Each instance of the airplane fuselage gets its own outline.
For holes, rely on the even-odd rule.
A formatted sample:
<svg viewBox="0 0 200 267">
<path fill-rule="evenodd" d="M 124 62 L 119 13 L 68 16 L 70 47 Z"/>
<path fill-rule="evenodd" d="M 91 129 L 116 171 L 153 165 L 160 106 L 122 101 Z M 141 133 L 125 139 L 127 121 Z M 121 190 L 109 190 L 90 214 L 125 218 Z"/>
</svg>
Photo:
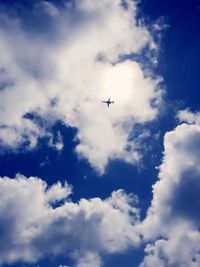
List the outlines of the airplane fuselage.
<svg viewBox="0 0 200 267">
<path fill-rule="evenodd" d="M 106 103 L 109 108 L 110 104 L 114 104 L 114 101 L 111 101 L 110 98 L 106 101 L 101 101 L 104 103 Z"/>
</svg>

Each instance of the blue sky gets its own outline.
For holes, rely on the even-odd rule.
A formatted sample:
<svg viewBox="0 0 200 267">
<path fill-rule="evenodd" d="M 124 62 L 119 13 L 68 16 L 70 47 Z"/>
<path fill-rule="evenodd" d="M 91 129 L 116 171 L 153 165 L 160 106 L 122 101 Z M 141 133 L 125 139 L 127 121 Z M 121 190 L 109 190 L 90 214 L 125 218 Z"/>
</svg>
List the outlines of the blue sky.
<svg viewBox="0 0 200 267">
<path fill-rule="evenodd" d="M 200 29 L 200 2 L 144 0 L 136 5 L 136 1 L 104 0 L 98 3 L 91 0 L 45 1 L 0 1 L 0 153 L 0 266 L 107 267 L 200 266 L 200 221 L 199 210 L 200 176 L 199 159 L 200 137 L 200 110 L 198 89 L 200 82 L 199 64 Z M 101 101 L 110 97 L 116 102 L 108 108 Z"/>
</svg>

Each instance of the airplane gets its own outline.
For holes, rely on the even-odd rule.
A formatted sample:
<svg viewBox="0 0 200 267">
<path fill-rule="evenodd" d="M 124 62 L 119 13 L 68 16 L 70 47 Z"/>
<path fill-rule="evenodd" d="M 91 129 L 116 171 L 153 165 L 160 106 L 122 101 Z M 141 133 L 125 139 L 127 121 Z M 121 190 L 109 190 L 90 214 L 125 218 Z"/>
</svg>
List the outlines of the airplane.
<svg viewBox="0 0 200 267">
<path fill-rule="evenodd" d="M 108 97 L 110 98 L 106 101 L 102 101 L 102 102 L 107 104 L 108 108 L 110 104 L 114 104 L 114 101 L 109 100 L 112 98 Z"/>
</svg>

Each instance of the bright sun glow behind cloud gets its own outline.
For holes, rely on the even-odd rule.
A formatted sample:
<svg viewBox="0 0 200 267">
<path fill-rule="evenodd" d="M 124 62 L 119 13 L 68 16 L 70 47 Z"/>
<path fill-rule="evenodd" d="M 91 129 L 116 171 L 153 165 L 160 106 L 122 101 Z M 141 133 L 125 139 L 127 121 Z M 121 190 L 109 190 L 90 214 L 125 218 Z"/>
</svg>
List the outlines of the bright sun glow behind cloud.
<svg viewBox="0 0 200 267">
<path fill-rule="evenodd" d="M 35 147 L 40 137 L 47 136 L 52 139 L 52 134 L 48 129 L 57 121 L 62 121 L 64 125 L 76 128 L 78 144 L 75 150 L 80 156 L 84 158 L 102 174 L 109 161 L 118 158 L 136 165 L 141 156 L 137 149 L 137 141 L 130 137 L 135 124 L 142 124 L 156 119 L 161 101 L 160 79 L 150 74 L 146 78 L 143 69 L 138 62 L 129 60 L 119 61 L 121 55 L 140 54 L 144 47 L 151 49 L 152 39 L 149 32 L 144 26 L 137 24 L 133 6 L 137 5 L 132 1 L 127 1 L 127 8 L 123 7 L 118 0 L 114 1 L 105 0 L 100 3 L 83 0 L 77 1 L 74 8 L 67 6 L 65 10 L 55 12 L 56 6 L 52 5 L 54 12 L 49 13 L 47 20 L 49 20 L 47 33 L 32 34 L 25 31 L 21 24 L 16 24 L 10 17 L 6 18 L 9 22 L 9 26 L 5 29 L 0 26 L 0 39 L 5 40 L 0 49 L 4 52 L 0 68 L 7 70 L 2 73 L 4 83 L 13 86 L 5 86 L 4 90 L 0 90 L 0 127 L 0 142 L 12 148 L 17 148 L 24 144 L 29 144 L 29 148 Z M 116 103 L 109 109 L 100 102 L 110 97 Z M 46 121 L 46 128 L 38 122 L 37 117 Z M 77 12 L 80 19 L 75 22 L 70 20 L 71 16 L 77 17 Z M 47 11 L 46 4 L 43 10 Z M 32 120 L 30 114 L 36 119 Z M 55 33 L 52 41 L 52 33 Z"/>
<path fill-rule="evenodd" d="M 134 90 L 133 90 L 135 82 L 135 75 L 132 68 L 130 63 L 126 63 L 128 64 L 122 64 L 116 65 L 112 67 L 109 66 L 104 72 L 102 76 L 102 96 L 107 97 L 112 97 L 112 99 L 116 101 L 117 105 L 124 105 L 128 103 L 130 98 L 132 95 Z"/>
</svg>

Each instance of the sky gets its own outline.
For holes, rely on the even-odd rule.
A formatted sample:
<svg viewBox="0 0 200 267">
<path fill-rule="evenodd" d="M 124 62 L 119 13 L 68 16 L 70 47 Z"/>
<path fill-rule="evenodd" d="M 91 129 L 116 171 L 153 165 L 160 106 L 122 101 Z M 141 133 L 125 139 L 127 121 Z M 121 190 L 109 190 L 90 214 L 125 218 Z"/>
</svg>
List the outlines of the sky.
<svg viewBox="0 0 200 267">
<path fill-rule="evenodd" d="M 198 88 L 200 83 L 200 1 L 118 0 L 103 0 L 99 1 L 85 0 L 28 0 L 0 0 L 0 266 L 35 267 L 175 267 L 200 267 L 200 169 L 199 165 L 200 149 L 200 109 Z M 114 102 L 109 108 L 102 102 L 110 97 Z"/>
</svg>

